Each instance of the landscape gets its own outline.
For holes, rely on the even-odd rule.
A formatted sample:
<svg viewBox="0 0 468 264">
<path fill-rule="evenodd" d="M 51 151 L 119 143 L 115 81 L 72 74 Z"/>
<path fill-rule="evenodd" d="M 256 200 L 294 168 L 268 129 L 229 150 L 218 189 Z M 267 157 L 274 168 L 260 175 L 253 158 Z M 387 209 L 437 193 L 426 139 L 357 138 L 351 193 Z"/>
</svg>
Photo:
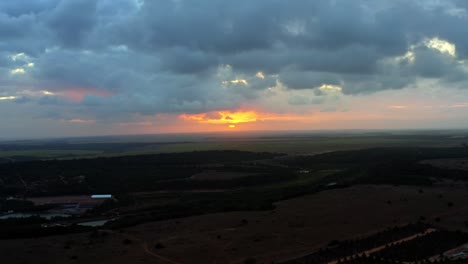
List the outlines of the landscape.
<svg viewBox="0 0 468 264">
<path fill-rule="evenodd" d="M 39 0 L 0 0 L 0 264 L 416 264 L 468 264 L 468 0 Z"/>
<path fill-rule="evenodd" d="M 466 182 L 468 158 L 468 131 L 343 131 L 334 135 L 318 133 L 270 133 L 269 137 L 221 134 L 215 138 L 204 134 L 183 142 L 170 142 L 171 135 L 164 136 L 165 141 L 149 141 L 152 136 L 104 138 L 106 143 L 96 143 L 94 138 L 51 140 L 26 140 L 2 142 L 0 147 L 4 160 L 0 166 L 1 219 L 0 246 L 3 258 L 10 263 L 25 263 L 40 256 L 44 263 L 83 263 L 107 261 L 118 263 L 371 263 L 385 259 L 385 263 L 429 261 L 436 263 L 463 263 L 468 244 L 468 195 Z M 111 195 L 103 198 L 90 198 L 97 194 Z"/>
</svg>

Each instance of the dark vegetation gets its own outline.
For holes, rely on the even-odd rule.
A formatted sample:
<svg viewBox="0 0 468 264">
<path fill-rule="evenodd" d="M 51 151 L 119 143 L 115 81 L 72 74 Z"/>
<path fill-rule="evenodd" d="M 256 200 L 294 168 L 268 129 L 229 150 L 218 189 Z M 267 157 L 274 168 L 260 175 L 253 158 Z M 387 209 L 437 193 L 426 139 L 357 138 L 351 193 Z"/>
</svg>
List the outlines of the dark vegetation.
<svg viewBox="0 0 468 264">
<path fill-rule="evenodd" d="M 379 252 L 375 253 L 375 256 L 379 258 L 391 259 L 403 261 L 416 261 L 428 258 L 454 248 L 468 242 L 468 234 L 458 231 L 448 231 L 442 230 L 440 231 L 436 231 L 429 234 L 404 243 L 391 246 Z"/>
<path fill-rule="evenodd" d="M 92 230 L 92 228 L 67 223 L 74 217 L 55 217 L 48 219 L 33 215 L 33 216 L 21 218 L 14 218 L 0 219 L 0 239 L 7 239 L 30 238 L 72 233 L 84 232 Z M 42 225 L 48 225 L 52 225 L 45 227 Z"/>
<path fill-rule="evenodd" d="M 392 243 L 401 239 L 423 232 L 429 228 L 429 225 L 420 222 L 401 227 L 394 227 L 365 238 L 342 241 L 332 241 L 327 247 L 309 255 L 282 262 L 280 264 L 312 264 L 327 263 L 331 261 L 338 261 L 338 263 L 423 263 L 467 263 L 448 259 L 442 253 L 468 242 L 468 233 L 457 231 L 437 230 L 422 236 L 419 236 L 411 240 L 397 243 Z M 383 250 L 368 254 L 363 252 L 380 246 L 384 246 Z M 431 262 L 427 259 L 434 256 L 441 256 L 440 260 L 435 260 Z"/>
<path fill-rule="evenodd" d="M 171 190 L 183 190 L 206 189 L 227 189 L 243 187 L 247 187 L 271 184 L 272 183 L 285 181 L 292 180 L 297 177 L 293 173 L 292 175 L 291 170 L 279 168 L 274 169 L 276 170 L 268 171 L 266 170 L 261 174 L 227 180 L 198 180 L 194 181 L 189 179 L 184 179 L 168 181 L 162 181 L 155 184 L 154 189 Z"/>
<path fill-rule="evenodd" d="M 339 262 L 337 263 L 342 264 L 400 264 L 403 263 L 397 260 L 389 259 L 384 259 L 371 255 L 370 256 L 364 255 L 358 255 L 360 256 L 355 256 Z M 430 261 L 428 260 L 415 262 L 418 264 L 427 264 L 431 263 L 438 264 L 466 264 L 468 260 L 464 259 L 459 259 L 453 260 L 446 258 Z"/>
<path fill-rule="evenodd" d="M 363 183 L 386 184 L 427 185 L 444 178 L 459 180 L 466 180 L 466 171 L 439 169 L 419 162 L 423 160 L 437 158 L 457 158 L 468 157 L 468 148 L 462 147 L 453 148 L 379 148 L 363 150 L 343 151 L 310 156 L 281 157 L 281 154 L 244 152 L 240 151 L 212 151 L 86 159 L 33 161 L 0 165 L 0 196 L 30 196 L 74 194 L 111 193 L 118 199 L 109 201 L 89 212 L 85 217 L 105 215 L 108 211 L 121 212 L 119 219 L 107 223 L 104 227 L 117 229 L 146 222 L 211 213 L 244 210 L 272 210 L 274 202 L 317 192 L 331 188 L 337 188 Z M 251 176 L 224 180 L 192 180 L 190 176 L 207 170 L 222 172 L 249 172 Z M 141 198 L 140 192 L 151 193 L 150 203 Z M 64 232 L 80 230 L 72 227 L 58 229 Z M 343 246 L 340 250 L 347 252 L 346 242 L 341 242 Z M 169 201 L 165 203 L 151 203 L 160 199 Z M 21 207 L 27 204 L 17 205 L 16 210 L 22 211 Z M 197 192 L 193 190 L 210 190 L 213 192 Z M 305 174 L 297 172 L 303 170 L 311 171 Z M 322 177 L 324 171 L 331 172 Z M 214 192 L 222 188 L 223 192 Z"/>
<path fill-rule="evenodd" d="M 33 150 L 38 150 L 40 151 L 45 149 L 58 150 L 97 150 L 102 151 L 106 153 L 115 153 L 129 150 L 147 146 L 152 143 L 79 143 L 73 144 L 75 143 L 60 142 L 60 139 L 55 142 L 49 143 L 44 143 L 22 142 L 22 144 L 14 143 L 6 143 L 0 144 L 0 151 L 10 151 Z M 164 143 L 153 143 L 153 145 L 162 144 L 166 144 Z"/>
<path fill-rule="evenodd" d="M 324 169 L 341 169 L 340 175 L 340 179 L 348 184 L 383 184 L 406 185 L 430 185 L 435 180 L 443 178 L 457 180 L 467 180 L 467 172 L 459 170 L 452 170 L 436 168 L 427 164 L 418 163 L 422 160 L 442 158 L 461 158 L 468 157 L 468 148 L 462 147 L 456 147 L 454 148 L 378 148 L 361 150 L 341 151 L 312 156 L 303 156 L 288 160 L 286 164 L 315 170 Z"/>
<path fill-rule="evenodd" d="M 11 239 L 30 238 L 34 238 L 38 237 L 58 235 L 91 231 L 94 228 L 77 225 L 60 226 L 46 227 L 46 228 L 41 226 L 41 223 L 47 222 L 42 218 L 26 218 L 24 219 L 14 219 L 17 221 L 15 222 L 11 219 L 7 220 L 3 220 L 0 224 L 0 239 Z"/>
<path fill-rule="evenodd" d="M 330 261 L 336 260 L 357 254 L 362 252 L 382 245 L 390 242 L 399 240 L 412 235 L 423 232 L 430 226 L 421 222 L 416 223 L 401 227 L 394 227 L 380 232 L 368 237 L 360 238 L 349 240 L 339 241 L 337 240 L 330 242 L 328 246 L 308 255 L 299 258 L 281 262 L 283 264 L 315 263 L 326 263 Z"/>
<path fill-rule="evenodd" d="M 57 156 L 57 158 L 71 158 L 84 155 L 82 154 L 77 154 L 76 150 L 81 151 L 77 153 L 86 153 L 86 151 L 100 153 L 100 155 L 109 155 L 122 154 L 131 151 L 135 151 L 146 148 L 156 148 L 169 144 L 182 144 L 188 142 L 153 142 L 143 143 L 145 142 L 127 143 L 124 142 L 120 143 L 78 143 L 70 142 L 70 140 L 53 140 L 51 141 L 40 142 L 32 141 L 6 142 L 0 144 L 0 152 L 7 153 L 9 152 L 13 153 L 5 157 L 0 157 L 0 163 L 22 162 L 36 160 L 40 159 L 41 155 L 29 155 L 27 154 L 33 152 L 41 153 L 45 153 L 48 151 L 60 151 L 63 153 Z"/>
<path fill-rule="evenodd" d="M 229 169 L 230 163 L 238 163 L 237 167 L 242 168 L 241 162 L 272 158 L 279 155 L 268 153 L 258 153 L 235 151 L 209 151 L 199 152 L 115 157 L 109 158 L 34 161 L 4 164 L 0 166 L 0 194 L 7 196 L 21 194 L 29 196 L 50 195 L 104 193 L 115 193 L 170 189 L 194 189 L 202 187 L 207 188 L 225 188 L 260 183 L 267 181 L 265 174 L 278 174 L 282 171 L 265 168 L 256 168 L 257 171 L 262 171 L 264 175 L 258 175 L 256 180 L 236 180 L 221 183 L 214 181 L 203 183 L 181 180 L 188 178 L 196 173 L 202 172 L 204 168 L 214 168 L 218 170 Z M 279 180 L 280 176 L 276 176 L 275 180 Z M 227 163 L 228 167 L 224 168 Z"/>
<path fill-rule="evenodd" d="M 314 172 L 326 170 L 334 170 L 338 171 L 324 178 L 298 185 L 287 185 L 276 188 L 262 188 L 221 193 L 183 195 L 178 201 L 177 205 L 171 205 L 152 208 L 151 212 L 130 217 L 125 217 L 111 223 L 115 227 L 131 225 L 141 222 L 208 213 L 242 210 L 269 210 L 273 208 L 272 202 L 296 197 L 324 190 L 330 188 L 338 188 L 358 184 L 383 184 L 406 185 L 429 185 L 438 180 L 445 179 L 464 180 L 468 179 L 466 171 L 440 169 L 424 164 L 420 164 L 419 161 L 434 158 L 453 158 L 468 157 L 468 148 L 456 147 L 458 148 L 385 148 L 329 153 L 314 156 L 300 157 L 294 157 L 283 162 L 292 170 L 306 168 Z M 293 180 L 295 176 L 288 176 L 289 180 Z M 331 186 L 327 184 L 335 183 Z M 286 169 L 283 174 L 287 173 Z"/>
<path fill-rule="evenodd" d="M 34 203 L 30 202 L 31 201 L 12 199 L 4 199 L 0 198 L 0 212 L 6 212 L 10 211 L 21 212 L 35 212 L 44 211 L 52 208 L 50 207 L 52 206 L 44 205 L 34 205 Z"/>
</svg>

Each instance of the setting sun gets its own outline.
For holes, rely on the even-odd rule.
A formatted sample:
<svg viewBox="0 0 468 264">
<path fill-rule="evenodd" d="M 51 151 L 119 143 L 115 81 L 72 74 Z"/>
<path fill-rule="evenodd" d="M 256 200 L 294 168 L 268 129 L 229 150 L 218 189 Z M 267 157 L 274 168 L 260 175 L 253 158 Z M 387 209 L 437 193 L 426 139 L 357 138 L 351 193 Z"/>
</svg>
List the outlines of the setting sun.
<svg viewBox="0 0 468 264">
<path fill-rule="evenodd" d="M 295 115 L 279 114 L 271 113 L 259 112 L 252 110 L 243 110 L 235 111 L 224 110 L 218 111 L 196 114 L 183 114 L 179 116 L 182 120 L 189 121 L 193 121 L 204 124 L 231 124 L 229 127 L 234 129 L 235 125 L 231 125 L 233 124 L 244 123 L 249 123 L 261 121 L 287 121 L 304 119 L 304 116 Z"/>
</svg>

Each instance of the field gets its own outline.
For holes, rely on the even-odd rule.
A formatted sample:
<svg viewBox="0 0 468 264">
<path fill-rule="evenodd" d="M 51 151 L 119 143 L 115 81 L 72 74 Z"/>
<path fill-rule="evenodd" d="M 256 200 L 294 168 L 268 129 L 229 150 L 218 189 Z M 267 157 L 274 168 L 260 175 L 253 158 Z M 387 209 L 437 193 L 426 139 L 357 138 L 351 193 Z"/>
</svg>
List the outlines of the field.
<svg viewBox="0 0 468 264">
<path fill-rule="evenodd" d="M 285 153 L 293 155 L 309 155 L 341 150 L 361 149 L 376 147 L 409 147 L 413 146 L 440 147 L 449 147 L 458 146 L 468 141 L 466 137 L 466 131 L 458 131 L 423 132 L 417 131 L 391 132 L 364 132 L 330 133 L 293 133 L 286 134 L 282 133 L 235 135 L 207 135 L 203 134 L 187 135 L 165 135 L 157 136 L 93 138 L 31 141 L 22 141 L 0 142 L 0 163 L 15 160 L 21 161 L 26 160 L 60 158 L 64 159 L 77 158 L 113 157 L 118 156 L 199 151 L 230 150 L 261 152 Z"/>
<path fill-rule="evenodd" d="M 19 220 L 9 219 L 0 221 L 0 254 L 10 263 L 26 263 L 42 254 L 44 263 L 98 263 L 103 260 L 119 263 L 269 263 L 295 259 L 300 256 L 310 254 L 337 241 L 349 240 L 352 248 L 359 239 L 390 228 L 421 221 L 438 231 L 433 236 L 448 234 L 456 239 L 445 244 L 450 246 L 459 243 L 453 230 L 468 230 L 468 178 L 465 166 L 468 150 L 464 137 L 443 134 L 344 135 L 320 135 L 278 137 L 236 138 L 192 138 L 190 143 L 178 138 L 179 142 L 105 142 L 99 143 L 72 141 L 57 143 L 45 142 L 2 146 L 2 152 L 35 152 L 37 156 L 5 156 L 4 164 L 0 164 L 0 213 L 58 212 L 60 208 L 52 208 L 46 201 L 68 197 L 75 198 L 98 193 L 111 193 L 115 199 L 108 200 L 90 211 L 69 218 L 45 219 L 34 217 Z M 83 156 L 65 156 L 55 159 L 46 158 L 48 152 L 54 149 L 68 155 L 75 150 L 90 151 Z M 75 223 L 110 219 L 100 227 L 82 227 Z M 383 255 L 408 250 L 413 244 L 409 243 L 407 247 L 392 248 L 378 253 Z M 410 251 L 404 257 L 417 258 Z"/>
<path fill-rule="evenodd" d="M 42 263 L 98 263 L 105 260 L 115 263 L 170 263 L 162 261 L 151 253 L 171 260 L 175 263 L 243 263 L 247 257 L 255 258 L 260 263 L 268 263 L 312 252 L 336 239 L 342 240 L 365 236 L 385 229 L 390 226 L 407 224 L 424 217 L 428 222 L 451 229 L 466 229 L 465 221 L 468 220 L 468 194 L 464 186 L 448 187 L 429 187 L 421 189 L 417 187 L 404 187 L 363 185 L 342 189 L 325 191 L 320 193 L 278 202 L 274 210 L 254 212 L 236 212 L 204 215 L 149 223 L 106 234 L 92 236 L 88 233 L 44 238 L 39 239 L 0 240 L 0 247 L 3 259 L 9 263 L 28 263 L 27 259 L 36 259 L 40 256 Z M 454 206 L 448 207 L 447 202 L 453 202 Z"/>
<path fill-rule="evenodd" d="M 52 150 L 44 149 L 39 150 L 16 150 L 0 151 L 0 158 L 7 159 L 14 159 L 18 157 L 27 157 L 31 159 L 48 159 L 68 157 L 93 156 L 101 154 L 103 152 L 99 150 L 82 150 L 78 149 L 74 150 L 68 150 L 50 149 Z"/>
<path fill-rule="evenodd" d="M 423 164 L 427 164 L 431 165 L 435 167 L 446 169 L 468 170 L 468 159 L 464 158 L 460 158 L 462 159 L 434 159 L 420 162 Z"/>
<path fill-rule="evenodd" d="M 192 175 L 190 178 L 194 180 L 231 180 L 233 179 L 247 177 L 255 175 L 256 174 L 251 173 L 233 172 L 220 172 L 215 170 L 213 171 L 206 171 Z"/>
<path fill-rule="evenodd" d="M 334 151 L 378 147 L 424 146 L 454 146 L 464 142 L 463 139 L 446 137 L 434 138 L 424 138 L 393 136 L 383 137 L 370 136 L 356 137 L 351 137 L 346 138 L 338 137 L 333 137 L 299 138 L 301 139 L 293 138 L 265 139 L 259 140 L 252 139 L 245 141 L 241 140 L 228 142 L 206 142 L 180 143 L 168 144 L 154 148 L 150 147 L 138 150 L 132 153 L 136 154 L 149 153 L 161 153 L 214 150 L 223 149 L 246 151 L 279 152 L 293 154 L 308 155 Z"/>
</svg>

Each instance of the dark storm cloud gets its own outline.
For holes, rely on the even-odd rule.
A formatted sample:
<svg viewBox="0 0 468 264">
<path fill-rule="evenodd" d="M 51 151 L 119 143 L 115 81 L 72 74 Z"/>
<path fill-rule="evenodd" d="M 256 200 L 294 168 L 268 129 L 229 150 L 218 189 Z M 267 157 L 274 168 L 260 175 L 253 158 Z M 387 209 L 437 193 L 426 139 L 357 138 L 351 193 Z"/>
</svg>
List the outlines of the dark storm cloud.
<svg viewBox="0 0 468 264">
<path fill-rule="evenodd" d="M 284 84 L 288 87 L 292 89 L 307 89 L 309 88 L 318 87 L 323 84 L 340 85 L 340 75 L 332 73 L 316 72 L 292 71 L 285 71 L 280 74 L 279 79 Z"/>
<path fill-rule="evenodd" d="M 172 71 L 185 74 L 198 73 L 202 71 L 215 68 L 219 63 L 218 57 L 214 54 L 210 53 L 206 53 L 202 51 L 198 50 L 191 50 L 185 47 L 175 47 L 166 49 L 162 52 L 160 58 L 162 62 L 162 66 L 166 69 L 171 69 Z"/>
<path fill-rule="evenodd" d="M 85 40 L 85 39 L 93 29 L 97 22 L 99 16 L 96 13 L 96 9 L 97 1 L 93 0 L 82 0 L 78 1 L 61 1 L 50 13 L 45 16 L 45 22 L 48 28 L 53 32 L 54 32 L 58 42 L 64 47 L 80 47 Z"/>
<path fill-rule="evenodd" d="M 77 88 L 83 88 L 109 92 L 110 96 L 85 95 L 82 102 L 73 106 L 76 111 L 89 111 L 98 114 L 123 113 L 199 112 L 239 106 L 243 101 L 258 99 L 262 91 L 280 82 L 289 89 L 315 89 L 323 84 L 339 85 L 345 94 L 364 94 L 389 89 L 400 89 L 414 84 L 418 78 L 429 78 L 452 83 L 465 83 L 467 78 L 465 67 L 458 62 L 468 57 L 468 34 L 466 6 L 462 1 L 445 1 L 435 5 L 427 1 L 349 1 L 345 0 L 327 1 L 242 0 L 238 1 L 180 0 L 162 1 L 124 0 L 27 0 L 21 1 L 4 1 L 0 3 L 0 78 L 17 85 L 18 90 L 26 86 L 32 89 L 58 91 Z M 424 40 L 438 37 L 456 45 L 457 53 L 455 57 L 424 46 Z M 11 56 L 23 52 L 28 56 L 23 60 L 12 61 Z M 40 104 L 56 104 L 59 99 L 42 98 Z M 11 70 L 23 68 L 26 73 L 12 75 Z M 402 58 L 409 50 L 413 53 L 415 59 Z M 248 84 L 229 82 L 236 79 L 245 80 Z M 294 104 L 300 104 L 302 100 L 290 100 Z M 27 63 L 34 63 L 34 67 L 26 67 Z M 263 79 L 255 75 L 262 71 Z"/>
<path fill-rule="evenodd" d="M 61 0 L 23 0 L 21 1 L 3 1 L 0 5 L 2 12 L 3 13 L 13 17 L 18 17 L 24 15 L 33 14 L 37 14 L 49 10 L 53 9 Z"/>
</svg>

